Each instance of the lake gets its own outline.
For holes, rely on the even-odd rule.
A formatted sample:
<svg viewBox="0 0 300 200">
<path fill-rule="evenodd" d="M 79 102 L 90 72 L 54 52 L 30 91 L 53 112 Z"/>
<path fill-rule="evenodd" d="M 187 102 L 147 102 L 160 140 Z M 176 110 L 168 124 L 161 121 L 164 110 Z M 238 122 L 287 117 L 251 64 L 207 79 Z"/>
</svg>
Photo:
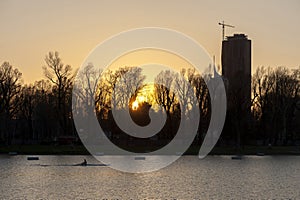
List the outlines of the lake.
<svg viewBox="0 0 300 200">
<path fill-rule="evenodd" d="M 209 156 L 202 160 L 195 156 L 183 156 L 174 163 L 167 167 L 155 172 L 140 174 L 123 173 L 110 168 L 106 166 L 70 166 L 76 163 L 80 163 L 84 158 L 87 159 L 88 163 L 99 164 L 97 160 L 90 156 L 39 156 L 40 160 L 28 161 L 26 156 L 2 156 L 0 158 L 0 199 L 101 199 L 106 200 L 115 199 L 300 199 L 300 157 L 296 156 L 246 156 L 241 160 L 232 160 L 230 156 Z"/>
</svg>

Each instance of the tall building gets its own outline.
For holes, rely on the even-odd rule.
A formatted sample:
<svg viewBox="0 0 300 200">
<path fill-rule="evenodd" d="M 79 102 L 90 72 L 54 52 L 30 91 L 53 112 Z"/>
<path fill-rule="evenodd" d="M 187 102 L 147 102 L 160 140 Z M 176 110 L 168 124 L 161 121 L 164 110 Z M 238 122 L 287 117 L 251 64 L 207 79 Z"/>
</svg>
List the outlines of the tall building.
<svg viewBox="0 0 300 200">
<path fill-rule="evenodd" d="M 228 108 L 227 115 L 230 119 L 231 132 L 236 132 L 241 130 L 245 130 L 246 126 L 250 119 L 251 109 L 251 40 L 248 39 L 246 35 L 242 34 L 235 34 L 226 38 L 222 43 L 222 53 L 221 57 L 222 67 L 222 74 L 226 86 L 227 100 L 227 106 Z M 232 127 L 238 127 L 238 131 L 237 128 L 232 128 Z"/>
</svg>

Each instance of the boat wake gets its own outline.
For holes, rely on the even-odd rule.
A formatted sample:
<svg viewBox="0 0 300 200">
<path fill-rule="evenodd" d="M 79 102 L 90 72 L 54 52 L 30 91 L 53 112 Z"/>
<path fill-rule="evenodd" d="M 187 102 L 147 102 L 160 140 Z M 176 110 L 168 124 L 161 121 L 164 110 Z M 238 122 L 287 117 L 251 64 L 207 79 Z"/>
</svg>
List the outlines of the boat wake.
<svg viewBox="0 0 300 200">
<path fill-rule="evenodd" d="M 60 167 L 69 166 L 77 166 L 86 167 L 90 167 L 105 166 L 109 166 L 109 164 L 88 164 L 84 165 L 80 164 L 61 164 L 55 165 L 39 164 L 32 164 L 29 166 L 36 166 L 45 167 L 49 167 L 56 166 L 54 167 L 59 166 L 59 167 L 62 166 Z"/>
</svg>

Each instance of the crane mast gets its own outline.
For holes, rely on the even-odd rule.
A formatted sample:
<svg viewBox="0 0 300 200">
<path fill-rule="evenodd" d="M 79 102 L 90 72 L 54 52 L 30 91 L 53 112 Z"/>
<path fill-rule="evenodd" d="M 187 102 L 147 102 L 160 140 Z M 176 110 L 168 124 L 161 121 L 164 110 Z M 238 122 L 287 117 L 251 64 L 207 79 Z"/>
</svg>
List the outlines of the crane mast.
<svg viewBox="0 0 300 200">
<path fill-rule="evenodd" d="M 227 24 L 223 23 L 225 22 L 223 20 L 221 24 L 220 21 L 218 24 L 222 26 L 222 41 L 226 40 L 225 39 L 225 27 L 236 28 L 234 26 Z"/>
</svg>

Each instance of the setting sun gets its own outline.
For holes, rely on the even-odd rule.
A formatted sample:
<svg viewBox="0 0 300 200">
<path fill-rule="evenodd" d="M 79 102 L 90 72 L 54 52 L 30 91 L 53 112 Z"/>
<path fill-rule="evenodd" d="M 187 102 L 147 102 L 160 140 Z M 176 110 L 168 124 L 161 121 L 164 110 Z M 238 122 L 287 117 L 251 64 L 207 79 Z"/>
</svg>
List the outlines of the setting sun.
<svg viewBox="0 0 300 200">
<path fill-rule="evenodd" d="M 139 103 L 138 101 L 134 101 L 132 104 L 132 110 L 137 110 Z"/>
</svg>

